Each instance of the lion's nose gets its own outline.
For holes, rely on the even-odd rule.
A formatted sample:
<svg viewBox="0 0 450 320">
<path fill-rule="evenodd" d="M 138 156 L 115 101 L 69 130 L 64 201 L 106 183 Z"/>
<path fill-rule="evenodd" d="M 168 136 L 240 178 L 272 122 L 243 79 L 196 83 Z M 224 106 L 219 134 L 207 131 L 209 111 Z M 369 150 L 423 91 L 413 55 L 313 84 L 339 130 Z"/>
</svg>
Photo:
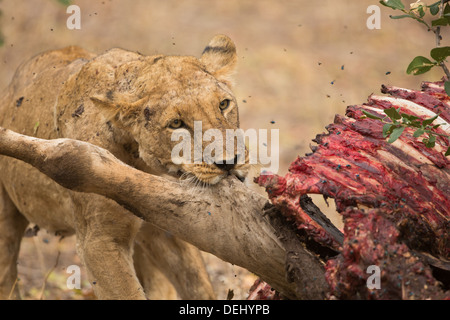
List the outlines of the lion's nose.
<svg viewBox="0 0 450 320">
<path fill-rule="evenodd" d="M 232 163 L 227 163 L 226 159 L 225 161 L 224 159 L 223 163 L 215 163 L 216 166 L 220 169 L 226 172 L 227 172 L 233 169 L 237 163 L 238 159 L 238 155 L 236 155 Z"/>
</svg>

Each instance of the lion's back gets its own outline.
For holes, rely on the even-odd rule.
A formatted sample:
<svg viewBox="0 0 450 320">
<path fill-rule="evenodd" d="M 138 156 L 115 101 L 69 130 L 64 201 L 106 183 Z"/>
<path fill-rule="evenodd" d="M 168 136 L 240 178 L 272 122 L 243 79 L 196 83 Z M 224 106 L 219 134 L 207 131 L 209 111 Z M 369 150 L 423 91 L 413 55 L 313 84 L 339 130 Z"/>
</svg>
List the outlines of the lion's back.
<svg viewBox="0 0 450 320">
<path fill-rule="evenodd" d="M 63 86 L 68 77 L 78 71 L 87 61 L 96 56 L 83 49 L 75 46 L 71 46 L 58 50 L 48 51 L 37 55 L 20 65 L 17 70 L 0 103 L 0 126 L 22 133 L 47 138 L 51 138 L 55 137 L 53 121 L 54 113 L 53 106 L 55 105 L 58 93 Z"/>
</svg>

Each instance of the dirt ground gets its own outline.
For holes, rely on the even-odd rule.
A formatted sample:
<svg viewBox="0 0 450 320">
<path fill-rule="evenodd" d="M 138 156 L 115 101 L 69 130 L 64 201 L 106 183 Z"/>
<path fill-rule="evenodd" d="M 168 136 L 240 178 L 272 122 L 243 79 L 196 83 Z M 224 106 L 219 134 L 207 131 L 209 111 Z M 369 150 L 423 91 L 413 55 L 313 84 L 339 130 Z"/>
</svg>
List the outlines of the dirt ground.
<svg viewBox="0 0 450 320">
<path fill-rule="evenodd" d="M 200 55 L 210 38 L 219 33 L 227 34 L 234 40 L 238 49 L 239 61 L 235 92 L 239 102 L 242 128 L 279 129 L 280 135 L 279 174 L 284 174 L 292 160 L 309 152 L 310 141 L 332 121 L 336 113 L 343 114 L 347 105 L 363 103 L 371 93 L 379 94 L 381 84 L 417 88 L 422 80 L 439 80 L 442 75 L 439 70 L 422 76 L 411 76 L 404 73 L 408 64 L 417 54 L 427 56 L 435 41 L 433 35 L 411 20 L 390 20 L 391 9 L 381 7 L 381 30 L 368 30 L 366 23 L 368 6 L 379 2 L 371 0 L 324 0 L 320 1 L 294 0 L 230 0 L 224 1 L 182 0 L 135 0 L 71 1 L 81 8 L 81 30 L 70 30 L 65 26 L 68 18 L 64 1 L 50 0 L 17 1 L 0 0 L 1 20 L 0 28 L 4 42 L 0 49 L 0 90 L 7 86 L 19 64 L 39 52 L 71 45 L 78 45 L 94 52 L 100 53 L 112 47 L 120 47 L 150 55 L 158 53 L 173 54 Z M 82 268 L 82 290 L 69 290 L 66 285 L 68 275 L 65 271 L 70 264 L 82 265 L 75 252 L 74 238 L 60 240 L 40 230 L 38 237 L 24 239 L 19 262 L 19 287 L 24 299 L 95 299 Z M 234 291 L 234 299 L 245 299 L 249 288 L 256 277 L 243 269 L 223 262 L 205 253 L 209 271 L 219 298 L 224 300 L 229 289 Z M 326 206 L 320 197 L 314 197 L 316 202 L 337 225 L 341 225 L 339 216 Z M 443 34 L 443 45 L 449 45 L 449 35 Z"/>
</svg>

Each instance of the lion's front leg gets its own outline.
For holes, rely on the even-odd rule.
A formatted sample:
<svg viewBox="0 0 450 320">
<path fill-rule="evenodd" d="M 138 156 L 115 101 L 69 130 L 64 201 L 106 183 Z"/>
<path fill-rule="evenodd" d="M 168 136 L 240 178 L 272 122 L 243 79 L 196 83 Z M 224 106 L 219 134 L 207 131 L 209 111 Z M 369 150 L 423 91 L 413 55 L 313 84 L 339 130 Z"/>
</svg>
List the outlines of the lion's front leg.
<svg viewBox="0 0 450 320">
<path fill-rule="evenodd" d="M 137 276 L 144 289 L 147 299 L 152 300 L 176 300 L 178 297 L 177 292 L 172 284 L 169 280 L 156 264 L 153 258 L 148 256 L 146 249 L 142 247 L 136 242 L 134 250 L 134 264 Z"/>
<path fill-rule="evenodd" d="M 19 253 L 21 240 L 28 222 L 19 212 L 0 183 L 0 299 L 16 299 L 20 298 L 17 282 L 17 260 Z"/>
<path fill-rule="evenodd" d="M 86 268 L 90 282 L 98 299 L 131 300 L 146 299 L 143 289 L 135 273 L 133 263 L 133 248 L 135 236 L 139 229 L 141 221 L 129 213 L 116 203 L 97 195 L 74 195 L 75 204 L 81 207 L 76 211 L 77 237 L 77 251 Z"/>
<path fill-rule="evenodd" d="M 139 274 L 143 283 L 147 283 L 146 278 L 151 277 L 154 272 L 149 268 L 158 268 L 163 275 L 168 279 L 182 299 L 208 300 L 216 298 L 215 294 L 203 261 L 200 250 L 190 244 L 175 237 L 167 232 L 157 228 L 148 223 L 144 223 L 136 238 L 136 245 L 135 260 L 136 268 L 139 268 Z M 149 297 L 154 296 L 153 291 L 162 289 L 160 288 L 155 288 L 156 281 L 149 279 L 154 287 L 146 286 L 147 293 Z M 163 280 L 159 286 L 165 285 Z M 147 261 L 147 263 L 138 263 L 142 261 Z"/>
</svg>

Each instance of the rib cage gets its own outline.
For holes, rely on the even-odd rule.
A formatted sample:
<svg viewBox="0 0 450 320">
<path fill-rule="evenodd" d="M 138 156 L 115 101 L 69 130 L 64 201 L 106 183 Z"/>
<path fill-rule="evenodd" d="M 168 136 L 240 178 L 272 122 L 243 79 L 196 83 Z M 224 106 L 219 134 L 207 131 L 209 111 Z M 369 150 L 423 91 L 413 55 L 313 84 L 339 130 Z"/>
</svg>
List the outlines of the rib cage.
<svg viewBox="0 0 450 320">
<path fill-rule="evenodd" d="M 422 84 L 422 91 L 382 86 L 382 90 L 387 96 L 371 95 L 366 104 L 348 106 L 345 116 L 336 115 L 334 123 L 326 127 L 328 133 L 319 135 L 313 140 L 318 145 L 312 146 L 312 153 L 296 159 L 285 176 L 263 175 L 254 180 L 265 187 L 271 201 L 289 221 L 293 221 L 297 228 L 304 231 L 317 242 L 341 252 L 338 256 L 326 262 L 326 277 L 330 287 L 329 297 L 348 298 L 408 299 L 413 298 L 450 298 L 450 293 L 435 279 L 436 267 L 444 271 L 447 284 L 450 271 L 450 158 L 443 156 L 449 145 L 449 138 L 438 136 L 434 149 L 427 148 L 419 138 L 413 138 L 414 129 L 406 128 L 401 137 L 390 145 L 382 135 L 382 122 L 364 117 L 363 110 L 383 116 L 383 110 L 391 107 L 400 108 L 400 112 L 418 116 L 424 120 L 440 113 L 434 124 L 447 122 L 436 130 L 442 134 L 450 135 L 450 100 L 443 88 L 443 82 L 432 83 L 427 82 Z M 299 205 L 300 195 L 316 193 L 335 200 L 337 210 L 344 218 L 344 242 L 340 243 L 306 213 Z M 379 266 L 381 271 L 381 289 L 369 290 L 366 285 L 367 269 L 371 265 Z"/>
</svg>

